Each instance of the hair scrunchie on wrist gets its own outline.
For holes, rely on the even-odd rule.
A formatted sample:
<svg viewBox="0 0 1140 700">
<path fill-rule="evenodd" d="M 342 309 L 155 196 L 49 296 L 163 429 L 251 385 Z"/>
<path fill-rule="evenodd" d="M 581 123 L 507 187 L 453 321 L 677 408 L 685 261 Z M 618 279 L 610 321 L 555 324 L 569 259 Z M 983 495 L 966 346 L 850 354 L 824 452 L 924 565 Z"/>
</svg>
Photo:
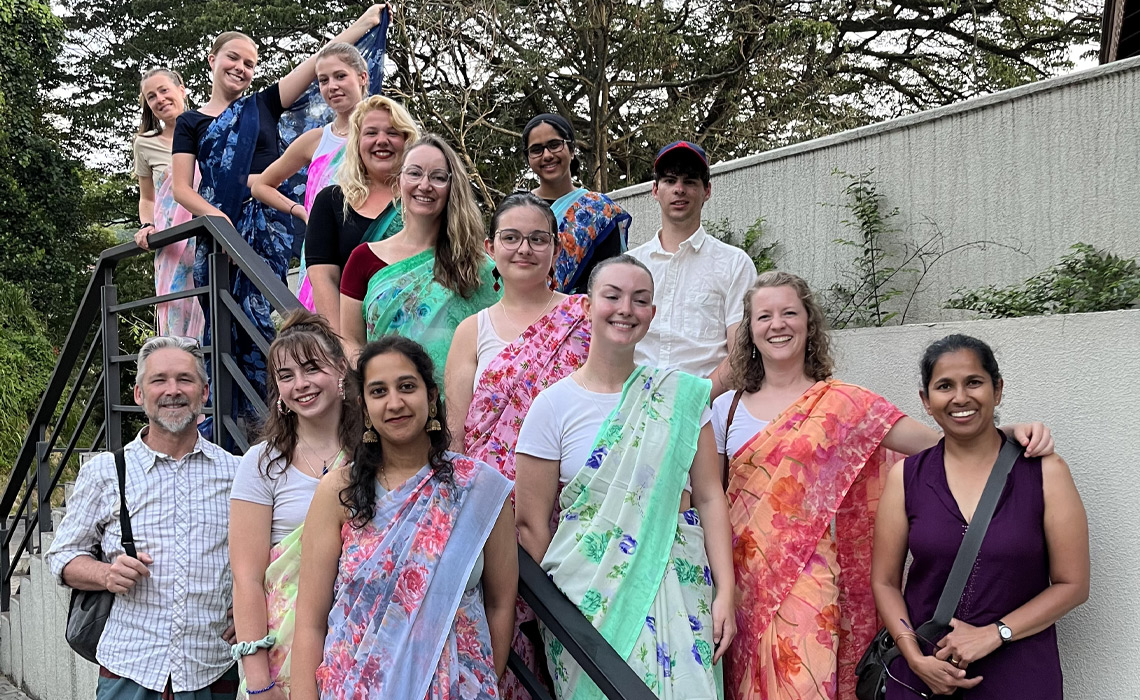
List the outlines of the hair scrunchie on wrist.
<svg viewBox="0 0 1140 700">
<path fill-rule="evenodd" d="M 259 649 L 270 649 L 275 643 L 276 639 L 275 635 L 270 634 L 260 640 L 239 642 L 231 646 L 231 655 L 234 661 L 239 661 L 242 657 L 256 653 Z"/>
</svg>

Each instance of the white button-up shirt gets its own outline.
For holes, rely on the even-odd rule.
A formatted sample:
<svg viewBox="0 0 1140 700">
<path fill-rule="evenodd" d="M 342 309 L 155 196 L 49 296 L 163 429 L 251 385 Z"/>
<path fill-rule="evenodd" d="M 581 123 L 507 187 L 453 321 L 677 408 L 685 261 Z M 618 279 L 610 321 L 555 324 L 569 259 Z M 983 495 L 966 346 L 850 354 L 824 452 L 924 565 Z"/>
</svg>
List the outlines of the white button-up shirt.
<svg viewBox="0 0 1140 700">
<path fill-rule="evenodd" d="M 649 267 L 654 281 L 654 301 L 657 313 L 645 338 L 637 345 L 635 360 L 642 365 L 677 368 L 700 377 L 708 377 L 727 356 L 727 327 L 742 321 L 744 295 L 756 278 L 755 264 L 743 250 L 715 239 L 701 226 L 671 254 L 661 246 L 659 230 L 653 238 L 628 253 Z"/>
<path fill-rule="evenodd" d="M 152 691 L 163 692 L 169 677 L 174 692 L 203 689 L 221 677 L 233 663 L 229 645 L 221 638 L 229 623 L 226 612 L 232 603 L 232 579 L 228 556 L 229 494 L 239 460 L 200 436 L 193 450 L 179 461 L 155 451 L 142 441 L 143 432 L 125 447 L 126 499 L 137 551 L 151 555 L 150 576 L 139 579 L 129 593 L 117 595 L 97 651 L 97 660 L 107 669 Z M 109 561 L 123 553 L 116 469 L 112 453 L 101 453 L 81 468 L 62 524 L 46 556 L 51 570 L 61 584 L 63 568 L 78 555 L 92 555 L 98 543 Z"/>
</svg>

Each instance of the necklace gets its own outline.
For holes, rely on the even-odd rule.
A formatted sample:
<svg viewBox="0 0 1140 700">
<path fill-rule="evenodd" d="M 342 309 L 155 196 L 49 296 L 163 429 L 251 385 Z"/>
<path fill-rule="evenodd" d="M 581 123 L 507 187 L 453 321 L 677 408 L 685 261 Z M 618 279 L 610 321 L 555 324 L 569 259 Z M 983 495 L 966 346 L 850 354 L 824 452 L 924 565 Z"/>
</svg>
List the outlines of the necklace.
<svg viewBox="0 0 1140 700">
<path fill-rule="evenodd" d="M 335 121 L 330 124 L 330 129 L 334 136 L 336 136 L 339 138 L 346 138 L 348 134 L 347 128 L 343 133 L 338 132 L 337 127 Z"/>
<path fill-rule="evenodd" d="M 310 472 L 314 477 L 319 479 L 324 475 L 328 473 L 329 467 L 329 463 L 342 453 L 340 449 L 328 458 L 321 460 L 321 469 L 318 471 L 312 464 L 305 452 L 300 450 L 298 451 L 308 467 Z M 303 437 L 298 436 L 301 441 L 307 449 L 320 459 L 315 450 Z"/>
<path fill-rule="evenodd" d="M 540 313 L 536 316 L 528 323 L 522 327 L 524 331 L 529 328 L 538 320 L 546 314 L 558 293 L 552 290 L 550 297 Z M 520 325 L 510 315 L 507 311 L 507 308 L 501 299 L 497 304 L 500 306 L 505 317 L 512 325 L 517 327 Z"/>
<path fill-rule="evenodd" d="M 577 375 L 577 381 L 586 392 L 590 401 L 602 417 L 604 421 L 609 415 L 610 411 L 603 408 L 593 396 L 602 393 L 592 390 L 586 382 L 584 373 L 579 369 L 572 374 Z"/>
</svg>

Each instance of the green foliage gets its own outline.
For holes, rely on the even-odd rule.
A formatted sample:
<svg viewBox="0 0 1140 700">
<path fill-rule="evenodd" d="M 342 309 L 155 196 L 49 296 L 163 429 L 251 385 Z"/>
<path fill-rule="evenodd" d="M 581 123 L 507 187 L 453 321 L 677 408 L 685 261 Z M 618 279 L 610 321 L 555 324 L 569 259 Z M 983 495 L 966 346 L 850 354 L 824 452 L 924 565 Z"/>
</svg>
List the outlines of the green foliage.
<svg viewBox="0 0 1140 700">
<path fill-rule="evenodd" d="M 1135 259 L 1127 259 L 1096 249 L 1087 243 L 1077 243 L 1071 246 L 1072 252 L 1062 257 L 1058 263 L 1022 283 L 1003 288 L 988 286 L 972 291 L 959 290 L 946 304 L 946 308 L 970 310 L 996 318 L 1006 318 L 1036 315 L 1108 311 L 1131 308 L 1140 300 L 1140 267 Z"/>
<path fill-rule="evenodd" d="M 23 289 L 0 279 L 0 483 L 6 482 L 7 473 L 13 463 L 29 427 L 30 421 L 54 365 L 54 356 L 51 344 L 45 338 L 43 324 Z"/>
<path fill-rule="evenodd" d="M 725 219 L 704 223 L 706 232 L 721 241 L 736 246 L 748 254 L 755 266 L 758 274 L 774 269 L 776 265 L 774 257 L 775 251 L 778 245 L 777 241 L 761 243 L 764 233 L 763 228 L 764 218 L 757 219 L 741 234 L 737 234 L 729 220 Z"/>
</svg>

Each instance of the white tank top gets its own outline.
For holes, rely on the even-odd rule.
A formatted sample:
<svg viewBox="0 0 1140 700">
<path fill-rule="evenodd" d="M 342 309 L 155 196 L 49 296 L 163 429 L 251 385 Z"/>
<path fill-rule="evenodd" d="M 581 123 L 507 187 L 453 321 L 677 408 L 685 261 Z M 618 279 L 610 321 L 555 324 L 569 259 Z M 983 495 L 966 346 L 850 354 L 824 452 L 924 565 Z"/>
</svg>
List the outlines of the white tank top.
<svg viewBox="0 0 1140 700">
<path fill-rule="evenodd" d="M 322 129 L 321 139 L 314 153 L 312 161 L 322 156 L 336 151 L 346 144 L 347 138 L 338 136 L 332 131 L 333 123 L 329 122 Z"/>
<path fill-rule="evenodd" d="M 475 374 L 473 390 L 477 387 L 484 372 L 492 360 L 504 349 L 510 344 L 499 336 L 494 329 L 489 313 L 489 308 L 478 311 L 477 317 L 477 369 Z"/>
</svg>

